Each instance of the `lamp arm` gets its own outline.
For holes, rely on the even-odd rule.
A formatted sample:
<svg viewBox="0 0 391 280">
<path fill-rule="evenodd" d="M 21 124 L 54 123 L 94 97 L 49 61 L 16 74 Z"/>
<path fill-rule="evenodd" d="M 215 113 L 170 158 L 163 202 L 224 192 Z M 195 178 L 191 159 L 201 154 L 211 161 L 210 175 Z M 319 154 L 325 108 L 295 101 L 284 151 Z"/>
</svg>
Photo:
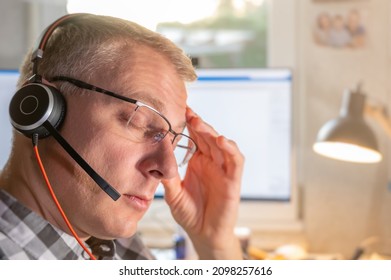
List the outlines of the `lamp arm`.
<svg viewBox="0 0 391 280">
<path fill-rule="evenodd" d="M 386 108 L 383 106 L 377 106 L 370 104 L 366 103 L 364 110 L 365 114 L 371 117 L 377 121 L 382 127 L 386 132 L 389 137 L 391 138 L 391 121 L 389 117 L 388 116 Z"/>
</svg>

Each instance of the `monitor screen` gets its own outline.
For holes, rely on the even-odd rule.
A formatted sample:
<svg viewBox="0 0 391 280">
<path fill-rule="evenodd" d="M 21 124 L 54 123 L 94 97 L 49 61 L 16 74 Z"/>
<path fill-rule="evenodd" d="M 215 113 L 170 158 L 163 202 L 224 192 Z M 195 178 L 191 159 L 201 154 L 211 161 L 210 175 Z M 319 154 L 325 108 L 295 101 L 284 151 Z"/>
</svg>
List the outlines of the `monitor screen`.
<svg viewBox="0 0 391 280">
<path fill-rule="evenodd" d="M 293 181 L 291 176 L 292 168 L 292 74 L 290 69 L 206 69 L 197 71 L 198 80 L 188 85 L 188 105 L 207 122 L 211 124 L 219 133 L 235 141 L 246 158 L 242 183 L 241 198 L 245 200 L 269 200 L 286 201 L 290 199 Z M 163 188 L 159 187 L 157 194 L 160 197 L 163 193 Z M 182 175 L 185 170 L 181 170 Z"/>
<path fill-rule="evenodd" d="M 10 151 L 11 147 L 12 133 L 12 127 L 9 118 L 8 107 L 11 99 L 16 90 L 16 85 L 19 75 L 18 70 L 0 70 L 0 127 L 2 136 L 0 142 L 0 170 L 2 169 L 8 158 Z"/>
</svg>

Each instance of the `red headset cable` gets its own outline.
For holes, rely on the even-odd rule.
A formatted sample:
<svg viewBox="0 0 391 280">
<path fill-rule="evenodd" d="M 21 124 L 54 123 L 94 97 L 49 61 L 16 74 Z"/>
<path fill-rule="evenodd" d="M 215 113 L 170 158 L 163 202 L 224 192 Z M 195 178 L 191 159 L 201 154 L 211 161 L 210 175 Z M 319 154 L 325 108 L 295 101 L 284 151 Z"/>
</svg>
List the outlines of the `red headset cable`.
<svg viewBox="0 0 391 280">
<path fill-rule="evenodd" d="M 34 152 L 42 174 L 48 188 L 53 200 L 57 207 L 62 217 L 72 234 L 80 245 L 89 256 L 90 256 L 91 260 L 96 260 L 95 256 L 94 256 L 81 240 L 77 234 L 74 230 L 67 217 L 60 204 L 57 199 L 47 175 L 45 169 L 41 160 L 38 148 L 38 135 L 34 134 L 32 139 L 33 143 Z"/>
</svg>

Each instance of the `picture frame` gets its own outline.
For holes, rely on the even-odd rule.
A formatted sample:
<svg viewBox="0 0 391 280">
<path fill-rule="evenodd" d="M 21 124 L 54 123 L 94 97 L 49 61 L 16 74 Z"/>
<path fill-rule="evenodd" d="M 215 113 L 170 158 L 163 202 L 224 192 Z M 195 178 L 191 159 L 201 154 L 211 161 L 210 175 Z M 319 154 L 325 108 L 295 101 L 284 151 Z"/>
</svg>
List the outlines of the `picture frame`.
<svg viewBox="0 0 391 280">
<path fill-rule="evenodd" d="M 349 49 L 353 50 L 364 49 L 368 44 L 369 33 L 368 22 L 368 10 L 363 6 L 350 4 L 350 2 L 365 2 L 365 0 L 312 0 L 317 3 L 346 3 L 343 5 L 338 5 L 334 4 L 326 5 L 315 5 L 312 21 L 312 40 L 317 47 L 336 49 Z"/>
</svg>

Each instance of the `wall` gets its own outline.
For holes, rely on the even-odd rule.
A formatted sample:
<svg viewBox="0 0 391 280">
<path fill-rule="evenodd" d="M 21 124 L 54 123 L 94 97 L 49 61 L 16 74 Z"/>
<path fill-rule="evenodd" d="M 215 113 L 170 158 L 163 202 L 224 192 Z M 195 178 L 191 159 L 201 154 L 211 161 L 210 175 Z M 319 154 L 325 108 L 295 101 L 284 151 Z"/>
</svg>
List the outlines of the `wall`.
<svg viewBox="0 0 391 280">
<path fill-rule="evenodd" d="M 7 38 L 0 41 L 0 69 L 18 69 L 29 47 L 31 47 L 35 42 L 41 31 L 50 23 L 60 16 L 65 14 L 66 12 L 65 6 L 66 0 L 41 0 L 37 1 L 15 0 L 0 0 L 0 17 L 1 21 L 0 28 L 0 34 L 1 38 Z"/>
<path fill-rule="evenodd" d="M 389 110 L 390 70 L 391 47 L 390 43 L 390 0 L 367 1 L 317 1 L 304 0 L 299 2 L 298 25 L 298 65 L 300 73 L 300 91 L 304 98 L 302 124 L 306 129 L 302 137 L 302 162 L 300 178 L 304 189 L 304 208 L 305 233 L 311 250 L 321 252 L 340 252 L 346 257 L 352 256 L 355 248 L 363 239 L 374 235 L 380 237 L 381 251 L 391 254 L 390 237 L 391 227 L 388 217 L 391 212 L 391 193 L 387 188 L 391 165 L 389 155 L 390 140 L 375 122 L 368 120 L 376 132 L 382 152 L 386 155 L 382 163 L 370 165 L 364 165 L 335 161 L 316 155 L 311 148 L 318 130 L 325 122 L 338 114 L 342 93 L 345 88 L 352 87 L 361 79 L 370 102 L 386 104 Z M 313 42 L 312 33 L 312 26 L 315 14 L 322 10 L 342 11 L 351 8 L 361 8 L 366 14 L 368 41 L 365 48 L 355 50 L 320 47 Z"/>
<path fill-rule="evenodd" d="M 27 26 L 26 17 L 27 12 L 26 7 L 23 3 L 19 2 L 14 3 L 9 1 L 2 1 L 1 3 L 0 16 L 1 20 L 0 29 L 0 35 L 2 39 L 0 45 L 0 68 L 5 69 L 15 69 L 20 63 L 24 53 L 26 44 L 25 26 Z M 15 23 L 15 18 L 21 19 Z"/>
</svg>

